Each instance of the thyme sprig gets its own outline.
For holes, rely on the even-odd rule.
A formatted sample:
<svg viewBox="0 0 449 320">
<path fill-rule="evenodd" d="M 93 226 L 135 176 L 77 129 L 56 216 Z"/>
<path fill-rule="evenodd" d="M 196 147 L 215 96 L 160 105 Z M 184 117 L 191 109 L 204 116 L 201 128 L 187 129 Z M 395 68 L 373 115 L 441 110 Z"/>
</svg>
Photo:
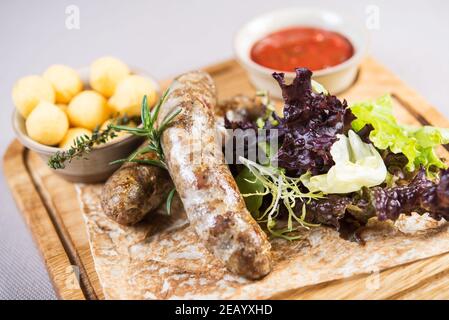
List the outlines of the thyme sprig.
<svg viewBox="0 0 449 320">
<path fill-rule="evenodd" d="M 113 128 L 113 124 L 109 124 L 106 129 L 102 130 L 98 127 L 94 130 L 91 136 L 85 135 L 76 138 L 73 145 L 69 149 L 57 152 L 48 159 L 48 166 L 53 169 L 64 169 L 67 163 L 70 163 L 73 159 L 80 158 L 85 158 L 88 153 L 91 152 L 96 145 L 103 144 L 118 136 L 117 131 Z M 126 116 L 115 118 L 113 122 L 123 125 L 129 124 L 131 122 L 136 121 L 136 117 L 130 117 Z"/>
</svg>

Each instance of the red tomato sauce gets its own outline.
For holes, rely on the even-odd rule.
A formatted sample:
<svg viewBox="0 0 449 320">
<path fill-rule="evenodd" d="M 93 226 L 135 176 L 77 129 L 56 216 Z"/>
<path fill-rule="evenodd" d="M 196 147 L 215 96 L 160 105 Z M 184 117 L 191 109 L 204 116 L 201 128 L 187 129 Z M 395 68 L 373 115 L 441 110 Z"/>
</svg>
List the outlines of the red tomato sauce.
<svg viewBox="0 0 449 320">
<path fill-rule="evenodd" d="M 347 60 L 352 57 L 354 53 L 354 49 L 350 41 L 345 37 L 339 33 L 317 28 L 309 27 L 292 27 L 269 34 L 254 44 L 251 50 L 250 56 L 253 61 L 263 66 L 274 70 L 292 72 L 298 67 L 305 67 L 313 71 L 320 70 L 337 65 Z"/>
</svg>

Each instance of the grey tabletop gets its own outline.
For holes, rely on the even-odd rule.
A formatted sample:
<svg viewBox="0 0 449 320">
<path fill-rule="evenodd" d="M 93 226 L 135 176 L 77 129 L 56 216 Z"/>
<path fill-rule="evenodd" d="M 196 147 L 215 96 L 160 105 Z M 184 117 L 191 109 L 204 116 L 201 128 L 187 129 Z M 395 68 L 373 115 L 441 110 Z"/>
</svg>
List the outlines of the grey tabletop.
<svg viewBox="0 0 449 320">
<path fill-rule="evenodd" d="M 31 74 L 41 74 L 50 64 L 61 63 L 76 67 L 88 65 L 92 60 L 104 55 L 115 55 L 133 66 L 137 66 L 161 79 L 232 56 L 232 39 L 235 32 L 245 21 L 258 14 L 279 8 L 295 6 L 322 7 L 349 15 L 367 22 L 370 27 L 371 39 L 370 53 L 423 95 L 449 118 L 448 78 L 449 26 L 449 2 L 441 0 L 413 1 L 409 0 L 382 1 L 376 0 L 363 1 L 285 0 L 270 1 L 266 0 L 186 1 L 155 0 L 149 1 L 56 1 L 46 0 L 40 1 L 6 0 L 0 2 L 0 128 L 0 154 L 4 154 L 9 144 L 14 138 L 10 120 L 13 107 L 11 100 L 11 90 L 14 83 L 19 77 Z M 43 262 L 7 187 L 3 173 L 0 173 L 0 299 L 55 299 L 56 297 Z M 75 11 L 79 11 L 79 30 L 71 19 Z"/>
</svg>

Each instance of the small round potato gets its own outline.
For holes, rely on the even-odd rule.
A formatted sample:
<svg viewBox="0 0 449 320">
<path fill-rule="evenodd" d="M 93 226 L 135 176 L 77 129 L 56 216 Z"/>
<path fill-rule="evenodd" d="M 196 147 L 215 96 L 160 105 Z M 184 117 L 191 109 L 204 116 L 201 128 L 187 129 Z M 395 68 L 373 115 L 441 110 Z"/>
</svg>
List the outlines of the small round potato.
<svg viewBox="0 0 449 320">
<path fill-rule="evenodd" d="M 116 119 L 107 119 L 102 125 L 100 129 L 102 131 L 106 130 L 107 128 L 110 124 L 114 124 L 116 123 Z M 130 133 L 126 132 L 127 131 L 119 131 L 121 132 L 116 132 L 116 134 L 117 136 L 112 139 L 108 140 L 110 141 L 113 141 L 122 137 Z M 137 127 L 136 123 L 132 121 L 125 125 L 129 127 L 135 128 Z"/>
<path fill-rule="evenodd" d="M 68 149 L 74 145 L 75 144 L 75 140 L 79 137 L 85 136 L 86 135 L 90 137 L 93 133 L 89 130 L 84 128 L 69 128 L 63 140 L 59 143 L 59 147 L 64 149 Z"/>
<path fill-rule="evenodd" d="M 67 116 L 62 110 L 52 103 L 43 101 L 38 104 L 29 115 L 26 121 L 26 130 L 30 138 L 42 144 L 49 145 L 56 145 L 63 139 L 67 132 L 69 127 L 69 124 Z"/>
<path fill-rule="evenodd" d="M 91 90 L 87 90 L 81 92 L 73 98 L 69 104 L 67 111 L 70 122 L 73 127 L 82 127 L 90 130 L 94 130 L 98 126 L 102 124 L 110 116 L 110 111 L 107 105 L 107 101 L 103 96 L 96 92 Z"/>
<path fill-rule="evenodd" d="M 125 114 L 129 116 L 139 116 L 141 112 L 141 106 L 143 98 L 146 94 L 149 107 L 153 106 L 156 100 L 157 96 L 156 90 L 152 81 L 148 78 L 137 75 L 130 75 L 119 83 L 113 96 L 109 99 L 109 103 L 112 109 L 117 113 L 123 115 Z"/>
<path fill-rule="evenodd" d="M 49 81 L 52 85 L 55 91 L 56 95 L 56 103 L 67 103 L 77 94 L 82 91 L 83 84 L 79 75 L 75 70 L 67 66 L 63 65 L 52 65 L 44 72 L 43 77 Z"/>
<path fill-rule="evenodd" d="M 121 61 L 115 58 L 111 57 L 103 57 L 98 59 L 93 62 L 90 68 L 90 84 L 93 89 L 99 92 L 104 96 L 108 98 L 113 95 L 119 82 L 126 78 L 130 73 L 128 66 Z"/>
<path fill-rule="evenodd" d="M 55 93 L 53 88 L 50 82 L 42 77 L 34 75 L 32 75 L 19 79 L 14 86 L 12 93 L 12 98 L 15 105 L 23 117 L 26 118 L 41 101 L 46 101 L 50 103 L 55 103 Z"/>
<path fill-rule="evenodd" d="M 56 104 L 57 106 L 58 107 L 67 114 L 68 105 L 66 104 L 58 103 Z"/>
</svg>

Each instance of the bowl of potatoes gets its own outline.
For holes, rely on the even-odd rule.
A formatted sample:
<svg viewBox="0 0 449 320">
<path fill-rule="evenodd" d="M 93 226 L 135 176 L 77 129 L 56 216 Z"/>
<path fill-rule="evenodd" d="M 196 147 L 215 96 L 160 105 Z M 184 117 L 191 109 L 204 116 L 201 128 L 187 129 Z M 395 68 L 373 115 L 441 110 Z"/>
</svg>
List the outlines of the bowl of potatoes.
<svg viewBox="0 0 449 320">
<path fill-rule="evenodd" d="M 13 127 L 19 140 L 24 146 L 38 154 L 46 163 L 56 154 L 74 150 L 80 137 L 88 138 L 107 129 L 108 125 L 127 118 L 127 126 L 138 126 L 143 96 L 147 96 L 148 106 L 153 107 L 161 93 L 158 82 L 144 72 L 134 68 L 130 69 L 126 64 L 114 57 L 103 57 L 96 60 L 88 67 L 76 69 L 63 65 L 52 65 L 41 75 L 26 76 L 18 80 L 13 88 L 12 99 L 16 107 L 13 116 Z M 137 137 L 124 132 L 119 132 L 101 143 L 95 144 L 89 153 L 80 157 L 73 157 L 55 172 L 66 180 L 74 182 L 93 183 L 105 181 L 121 164 L 111 164 L 113 161 L 126 158 L 143 142 L 141 137 Z"/>
</svg>

